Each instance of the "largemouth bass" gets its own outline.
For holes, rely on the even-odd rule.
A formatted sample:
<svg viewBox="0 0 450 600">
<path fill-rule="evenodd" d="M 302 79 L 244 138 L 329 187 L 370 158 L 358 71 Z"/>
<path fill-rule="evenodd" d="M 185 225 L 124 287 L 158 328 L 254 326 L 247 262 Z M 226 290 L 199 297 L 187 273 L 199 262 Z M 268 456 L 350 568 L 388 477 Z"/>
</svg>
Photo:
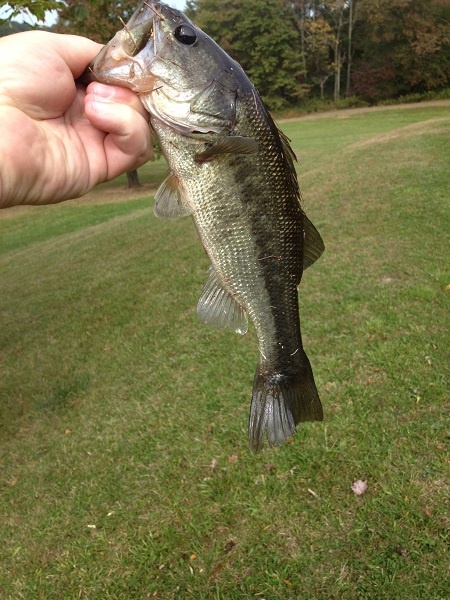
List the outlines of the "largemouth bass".
<svg viewBox="0 0 450 600">
<path fill-rule="evenodd" d="M 155 195 L 155 215 L 164 220 L 191 214 L 212 266 L 197 307 L 201 321 L 243 334 L 247 331 L 247 315 L 253 323 L 258 337 L 259 359 L 255 375 L 249 420 L 249 438 L 251 449 L 260 450 L 267 436 L 268 445 L 278 445 L 293 434 L 298 422 L 323 419 L 323 414 L 311 367 L 302 345 L 297 289 L 304 269 L 313 263 L 324 250 L 323 240 L 302 209 L 293 152 L 286 137 L 278 130 L 256 90 L 240 66 L 182 13 L 160 2 L 149 0 L 141 3 L 129 22 L 103 49 L 90 67 L 91 80 L 128 87 L 140 95 L 171 171 Z"/>
</svg>

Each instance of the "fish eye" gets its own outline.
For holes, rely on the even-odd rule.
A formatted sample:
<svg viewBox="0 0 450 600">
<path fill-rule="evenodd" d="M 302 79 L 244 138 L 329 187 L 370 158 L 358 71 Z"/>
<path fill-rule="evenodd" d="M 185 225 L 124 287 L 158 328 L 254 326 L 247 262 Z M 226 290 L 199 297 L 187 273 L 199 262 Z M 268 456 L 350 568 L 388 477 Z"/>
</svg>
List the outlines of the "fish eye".
<svg viewBox="0 0 450 600">
<path fill-rule="evenodd" d="M 195 30 L 189 25 L 185 24 L 179 26 L 175 29 L 174 34 L 175 38 L 181 43 L 187 45 L 193 45 L 197 40 L 197 36 Z"/>
</svg>

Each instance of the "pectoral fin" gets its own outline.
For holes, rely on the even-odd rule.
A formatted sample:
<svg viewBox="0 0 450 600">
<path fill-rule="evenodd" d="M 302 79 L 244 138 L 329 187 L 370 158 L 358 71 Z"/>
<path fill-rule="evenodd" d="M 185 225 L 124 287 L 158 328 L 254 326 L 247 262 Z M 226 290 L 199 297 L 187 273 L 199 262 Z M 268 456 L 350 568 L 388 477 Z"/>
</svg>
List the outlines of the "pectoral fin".
<svg viewBox="0 0 450 600">
<path fill-rule="evenodd" d="M 303 268 L 305 269 L 313 264 L 322 254 L 325 248 L 324 243 L 318 231 L 303 212 L 304 241 L 303 262 Z"/>
<path fill-rule="evenodd" d="M 174 174 L 171 172 L 161 185 L 155 195 L 155 200 L 154 213 L 157 218 L 164 220 L 174 220 L 190 214 L 190 212 L 183 201 L 183 197 L 179 185 L 178 180 Z"/>
<path fill-rule="evenodd" d="M 246 333 L 248 329 L 248 325 L 247 314 L 245 310 L 222 286 L 218 280 L 214 269 L 211 265 L 208 279 L 203 289 L 197 308 L 197 312 L 200 320 L 205 323 L 221 328 L 231 330 L 242 335 Z"/>
<path fill-rule="evenodd" d="M 240 154 L 249 155 L 257 152 L 259 147 L 258 143 L 254 138 L 250 138 L 237 136 L 226 136 L 203 152 L 197 154 L 195 158 L 196 162 L 203 163 L 212 160 L 214 157 L 225 154 Z"/>
</svg>

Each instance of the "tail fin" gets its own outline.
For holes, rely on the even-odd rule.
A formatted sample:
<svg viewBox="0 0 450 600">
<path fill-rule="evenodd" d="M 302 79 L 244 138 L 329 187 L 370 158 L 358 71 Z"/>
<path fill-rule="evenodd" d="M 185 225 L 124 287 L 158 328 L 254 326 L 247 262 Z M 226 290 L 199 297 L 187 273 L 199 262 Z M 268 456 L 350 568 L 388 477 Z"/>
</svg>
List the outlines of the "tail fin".
<svg viewBox="0 0 450 600">
<path fill-rule="evenodd" d="M 284 442 L 295 432 L 296 424 L 305 421 L 323 421 L 323 410 L 318 394 L 309 360 L 303 352 L 301 363 L 301 368 L 298 373 L 285 375 L 278 373 L 270 373 L 264 372 L 259 363 L 255 375 L 249 421 L 249 437 L 250 447 L 255 451 L 263 449 L 266 432 L 269 446 L 279 445 Z"/>
</svg>

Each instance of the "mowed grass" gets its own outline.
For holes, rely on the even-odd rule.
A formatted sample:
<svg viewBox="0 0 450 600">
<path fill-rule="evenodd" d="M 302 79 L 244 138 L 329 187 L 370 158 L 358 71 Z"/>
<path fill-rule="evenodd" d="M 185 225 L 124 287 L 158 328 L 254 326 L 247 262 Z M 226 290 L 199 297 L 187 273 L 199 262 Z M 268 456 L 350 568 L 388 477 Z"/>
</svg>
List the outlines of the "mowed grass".
<svg viewBox="0 0 450 600">
<path fill-rule="evenodd" d="M 290 444 L 253 455 L 247 444 L 247 418 L 258 351 L 253 330 L 245 338 L 198 324 L 195 307 L 209 266 L 190 219 L 164 223 L 153 217 L 150 198 L 103 204 L 70 203 L 15 212 L 0 220 L 0 353 L 0 599 L 88 599 L 381 598 L 442 599 L 450 597 L 448 540 L 450 487 L 448 365 L 450 130 L 450 108 L 422 107 L 340 115 L 282 123 L 300 158 L 299 170 L 306 210 L 325 240 L 326 254 L 306 272 L 300 290 L 303 337 L 324 406 L 325 423 L 302 424 Z M 146 166 L 144 178 L 164 173 L 163 161 Z M 367 481 L 367 492 L 357 497 L 350 488 L 356 479 Z"/>
</svg>

